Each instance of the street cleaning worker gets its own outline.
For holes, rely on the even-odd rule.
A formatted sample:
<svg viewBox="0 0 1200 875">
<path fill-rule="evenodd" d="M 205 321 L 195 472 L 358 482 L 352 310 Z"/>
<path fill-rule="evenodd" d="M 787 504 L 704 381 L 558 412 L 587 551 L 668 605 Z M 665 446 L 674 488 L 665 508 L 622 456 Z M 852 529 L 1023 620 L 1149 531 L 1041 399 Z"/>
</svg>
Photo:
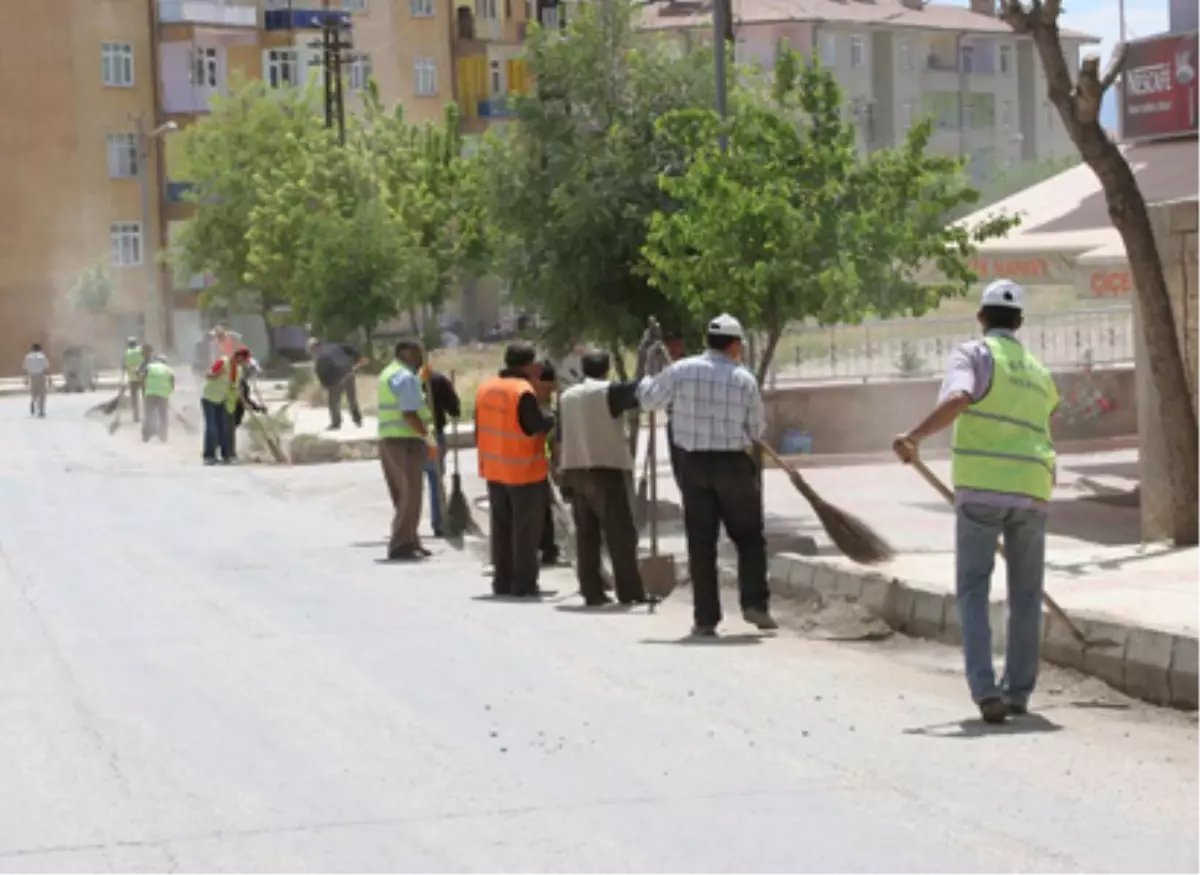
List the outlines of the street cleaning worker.
<svg viewBox="0 0 1200 875">
<path fill-rule="evenodd" d="M 131 336 L 127 340 L 127 344 L 123 358 L 124 374 L 126 381 L 132 410 L 133 422 L 138 422 L 140 418 L 140 402 L 143 389 L 140 371 L 146 360 L 144 351 L 136 337 Z"/>
<path fill-rule="evenodd" d="M 50 362 L 39 344 L 34 342 L 24 359 L 23 368 L 30 393 L 30 415 L 45 418 L 46 399 L 48 391 Z"/>
<path fill-rule="evenodd" d="M 506 347 L 504 369 L 481 385 L 476 393 L 475 426 L 480 475 L 487 483 L 491 524 L 492 589 L 495 595 L 534 597 L 541 596 L 539 548 L 547 516 L 549 463 L 546 454 L 546 436 L 555 423 L 542 412 L 535 389 L 542 371 L 533 346 L 519 342 Z"/>
<path fill-rule="evenodd" d="M 1039 656 L 1047 505 L 1055 481 L 1056 459 L 1050 431 L 1050 418 L 1060 399 L 1050 371 L 1020 344 L 1015 334 L 1022 324 L 1025 291 L 1016 283 L 1002 278 L 985 287 L 977 316 L 984 337 L 964 343 L 951 357 L 937 407 L 912 430 L 896 437 L 892 448 L 905 464 L 917 459 L 920 442 L 952 425 L 952 476 L 956 497 L 956 594 L 962 632 L 966 677 L 972 697 L 986 723 L 1002 723 L 1009 714 L 1025 714 L 1036 682 Z M 1008 621 L 1005 672 L 998 685 L 995 678 L 989 621 L 989 591 L 999 538 L 1003 537 L 1008 586 Z"/>
<path fill-rule="evenodd" d="M 535 394 L 544 417 L 549 421 L 554 421 L 554 398 L 557 387 L 557 371 L 553 362 L 548 357 L 540 363 L 541 370 L 535 388 Z M 557 543 L 554 521 L 551 507 L 552 495 L 548 492 L 548 499 L 543 530 L 539 546 L 542 566 L 551 567 L 558 565 L 561 557 L 561 551 Z M 550 479 L 557 476 L 560 444 L 556 427 L 546 435 L 545 452 L 548 464 L 548 490 Z"/>
<path fill-rule="evenodd" d="M 436 456 L 430 456 L 426 461 L 425 470 L 430 499 L 430 522 L 434 537 L 441 538 L 444 534 L 441 513 L 444 497 L 443 478 L 447 444 L 445 434 L 449 418 L 457 419 L 461 418 L 461 400 L 450 377 L 432 367 L 427 359 L 422 369 L 422 379 L 426 403 L 426 424 L 435 440 L 438 450 Z"/>
<path fill-rule="evenodd" d="M 425 405 L 420 376 L 423 358 L 421 346 L 416 341 L 402 340 L 395 346 L 395 358 L 380 374 L 378 382 L 378 432 L 381 464 L 393 509 L 393 514 L 387 557 L 394 561 L 420 561 L 433 554 L 422 545 L 419 535 L 424 473 L 427 460 L 437 456 L 437 444 L 430 436 L 422 415 Z"/>
<path fill-rule="evenodd" d="M 251 355 L 248 347 L 242 346 L 237 348 L 231 356 L 222 356 L 215 361 L 206 375 L 201 400 L 204 423 L 203 459 L 206 465 L 217 464 L 219 451 L 221 463 L 230 464 L 235 461 L 233 446 L 233 414 L 238 404 L 242 370 L 250 363 Z"/>
<path fill-rule="evenodd" d="M 145 443 L 153 436 L 157 436 L 164 443 L 168 440 L 170 407 L 169 403 L 175 387 L 175 376 L 172 368 L 167 364 L 166 355 L 155 355 L 144 367 L 145 413 L 142 424 L 142 438 Z"/>
<path fill-rule="evenodd" d="M 757 465 L 747 452 L 764 431 L 764 406 L 755 377 L 741 363 L 744 330 L 736 318 L 724 313 L 708 323 L 706 352 L 678 360 L 655 376 L 644 378 L 637 393 L 643 410 L 671 409 L 671 441 L 679 447 L 678 460 L 686 537 L 694 603 L 694 636 L 713 637 L 722 619 L 717 562 L 718 541 L 722 524 L 737 550 L 739 599 L 744 620 L 764 631 L 779 628 L 770 613 L 763 503 Z"/>
</svg>

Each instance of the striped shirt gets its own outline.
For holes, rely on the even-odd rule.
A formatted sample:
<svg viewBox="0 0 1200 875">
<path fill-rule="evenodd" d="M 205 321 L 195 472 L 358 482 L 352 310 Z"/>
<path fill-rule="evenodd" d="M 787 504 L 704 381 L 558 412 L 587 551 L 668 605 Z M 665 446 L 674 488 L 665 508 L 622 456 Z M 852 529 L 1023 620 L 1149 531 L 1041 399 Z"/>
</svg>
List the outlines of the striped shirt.
<svg viewBox="0 0 1200 875">
<path fill-rule="evenodd" d="M 686 451 L 741 451 L 763 435 L 764 415 L 762 398 L 755 378 L 748 370 L 721 352 L 709 350 L 704 353 L 679 360 L 656 376 L 643 379 L 638 388 L 638 397 L 642 407 L 648 410 L 671 408 L 670 430 L 673 444 Z"/>
</svg>

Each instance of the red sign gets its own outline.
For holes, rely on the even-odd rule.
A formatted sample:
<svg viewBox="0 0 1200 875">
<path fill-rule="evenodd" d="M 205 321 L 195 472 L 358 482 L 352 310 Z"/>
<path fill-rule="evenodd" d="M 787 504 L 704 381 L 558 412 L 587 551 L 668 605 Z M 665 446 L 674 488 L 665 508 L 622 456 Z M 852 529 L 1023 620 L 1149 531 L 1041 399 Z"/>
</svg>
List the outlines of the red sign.
<svg viewBox="0 0 1200 875">
<path fill-rule="evenodd" d="M 1183 35 L 1171 34 L 1130 42 L 1122 76 L 1121 109 L 1121 134 L 1124 141 L 1149 140 L 1197 133 L 1197 88 L 1198 42 L 1197 33 Z"/>
<path fill-rule="evenodd" d="M 1129 295 L 1133 289 L 1133 282 L 1130 272 L 1124 269 L 1102 268 L 1097 268 L 1090 273 L 1089 284 L 1092 297 L 1123 297 Z"/>
</svg>

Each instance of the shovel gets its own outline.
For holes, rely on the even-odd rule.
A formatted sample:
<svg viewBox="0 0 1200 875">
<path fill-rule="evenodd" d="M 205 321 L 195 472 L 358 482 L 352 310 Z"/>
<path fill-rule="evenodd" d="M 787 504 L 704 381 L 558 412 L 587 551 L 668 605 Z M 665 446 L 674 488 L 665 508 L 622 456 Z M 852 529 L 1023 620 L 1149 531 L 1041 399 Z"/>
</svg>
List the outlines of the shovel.
<svg viewBox="0 0 1200 875">
<path fill-rule="evenodd" d="M 1068 616 L 1062 607 L 1043 588 L 1042 597 L 1047 607 L 1067 628 L 1072 636 L 1085 648 L 1120 646 L 1118 642 L 1106 638 L 1089 639 Z M 955 502 L 955 496 L 948 486 L 919 459 L 915 457 L 911 464 L 927 483 L 940 493 L 944 499 L 953 506 Z M 1003 556 L 1003 542 L 997 541 L 997 553 Z"/>
<path fill-rule="evenodd" d="M 674 591 L 677 582 L 674 558 L 672 555 L 660 555 L 658 551 L 658 519 L 656 450 L 657 438 L 655 413 L 650 411 L 649 418 L 647 453 L 648 462 L 650 549 L 650 555 L 639 560 L 639 569 L 645 591 L 653 600 L 650 607 L 654 611 L 656 601 L 663 601 Z"/>
</svg>

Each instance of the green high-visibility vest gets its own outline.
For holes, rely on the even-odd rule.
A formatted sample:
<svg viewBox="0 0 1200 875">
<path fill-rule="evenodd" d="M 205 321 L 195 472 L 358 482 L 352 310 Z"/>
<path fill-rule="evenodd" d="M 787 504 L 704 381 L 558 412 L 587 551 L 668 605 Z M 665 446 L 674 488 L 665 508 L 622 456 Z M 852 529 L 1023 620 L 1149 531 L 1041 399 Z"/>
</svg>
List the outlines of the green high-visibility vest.
<svg viewBox="0 0 1200 875">
<path fill-rule="evenodd" d="M 129 376 L 135 376 L 144 361 L 142 350 L 138 347 L 126 348 L 124 355 L 124 363 L 126 371 Z"/>
<path fill-rule="evenodd" d="M 212 403 L 224 405 L 231 412 L 236 408 L 238 399 L 238 388 L 232 379 L 231 370 L 231 365 L 229 357 L 222 357 L 220 374 L 211 379 L 206 379 L 202 392 L 202 398 Z"/>
<path fill-rule="evenodd" d="M 990 335 L 983 339 L 991 353 L 994 364 L 991 386 L 984 397 L 966 409 L 955 422 L 952 443 L 952 478 L 956 488 L 1015 494 L 1046 501 L 1051 497 L 1056 457 L 1050 432 L 1050 417 L 1059 401 L 1059 393 L 1049 370 L 1015 340 L 1007 337 Z"/>
<path fill-rule="evenodd" d="M 419 434 L 406 420 L 398 398 L 390 386 L 390 379 L 401 370 L 410 370 L 400 361 L 394 361 L 380 373 L 378 384 L 378 437 L 383 438 L 420 438 Z"/>
<path fill-rule="evenodd" d="M 172 393 L 173 370 L 164 362 L 151 362 L 146 369 L 144 392 L 147 397 L 156 397 L 169 398 Z"/>
</svg>

